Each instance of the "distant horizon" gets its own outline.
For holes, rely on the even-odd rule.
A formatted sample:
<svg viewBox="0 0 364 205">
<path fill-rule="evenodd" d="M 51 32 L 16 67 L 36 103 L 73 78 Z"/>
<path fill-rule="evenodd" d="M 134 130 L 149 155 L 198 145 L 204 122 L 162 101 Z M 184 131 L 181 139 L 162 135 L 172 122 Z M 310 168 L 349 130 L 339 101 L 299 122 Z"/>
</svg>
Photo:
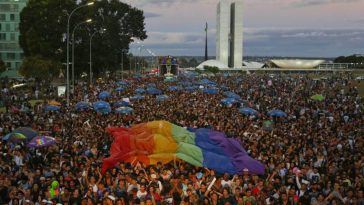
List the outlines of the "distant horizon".
<svg viewBox="0 0 364 205">
<path fill-rule="evenodd" d="M 319 56 L 323 58 L 331 58 L 341 56 L 346 56 L 357 53 L 364 53 L 364 19 L 362 15 L 364 0 L 347 1 L 305 0 L 277 0 L 273 1 L 259 0 L 244 0 L 244 55 L 251 56 L 293 56 L 304 57 Z M 145 47 L 151 50 L 157 55 L 180 55 L 204 55 L 204 33 L 205 23 L 208 22 L 208 38 L 209 42 L 208 51 L 210 55 L 215 56 L 216 7 L 219 0 L 123 0 L 124 2 L 143 10 L 146 18 L 145 22 L 148 37 L 143 43 Z"/>
</svg>

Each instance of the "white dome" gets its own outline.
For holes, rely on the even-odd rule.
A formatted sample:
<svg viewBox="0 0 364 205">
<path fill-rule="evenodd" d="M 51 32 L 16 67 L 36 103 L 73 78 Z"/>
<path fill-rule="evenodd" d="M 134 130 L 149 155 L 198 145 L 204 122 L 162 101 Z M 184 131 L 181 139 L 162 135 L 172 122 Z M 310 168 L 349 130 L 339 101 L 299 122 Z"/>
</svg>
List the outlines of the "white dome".
<svg viewBox="0 0 364 205">
<path fill-rule="evenodd" d="M 204 62 L 203 62 L 199 65 L 196 67 L 199 69 L 204 69 L 204 66 L 217 67 L 220 69 L 225 69 L 229 67 L 220 61 L 216 60 L 208 60 Z"/>
<path fill-rule="evenodd" d="M 324 60 L 271 60 L 272 63 L 280 68 L 297 69 L 311 69 L 316 67 L 325 62 Z"/>
</svg>

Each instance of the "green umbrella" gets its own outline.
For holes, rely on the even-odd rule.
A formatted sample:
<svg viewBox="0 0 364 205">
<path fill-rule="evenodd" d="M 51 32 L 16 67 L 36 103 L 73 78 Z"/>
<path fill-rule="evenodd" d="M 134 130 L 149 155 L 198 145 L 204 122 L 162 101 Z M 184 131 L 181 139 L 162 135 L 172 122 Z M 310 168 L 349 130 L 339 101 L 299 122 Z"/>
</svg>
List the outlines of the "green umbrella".
<svg viewBox="0 0 364 205">
<path fill-rule="evenodd" d="M 315 94 L 317 95 L 314 95 L 310 98 L 313 100 L 318 101 L 322 101 L 326 98 L 324 96 L 320 94 Z"/>
</svg>

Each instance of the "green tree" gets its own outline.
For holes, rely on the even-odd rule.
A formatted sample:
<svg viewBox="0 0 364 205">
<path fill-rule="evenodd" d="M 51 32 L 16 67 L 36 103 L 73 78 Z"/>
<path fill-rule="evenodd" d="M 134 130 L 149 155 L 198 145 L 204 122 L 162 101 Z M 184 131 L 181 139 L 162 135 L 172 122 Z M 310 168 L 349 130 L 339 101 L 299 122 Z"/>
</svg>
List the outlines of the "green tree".
<svg viewBox="0 0 364 205">
<path fill-rule="evenodd" d="M 209 72 L 215 75 L 220 71 L 218 67 L 214 66 L 204 66 L 204 70 L 207 72 Z"/>
<path fill-rule="evenodd" d="M 196 59 L 195 58 L 191 58 L 189 61 L 189 67 L 197 67 L 198 65 L 198 63 Z"/>
<path fill-rule="evenodd" d="M 84 24 L 75 31 L 75 69 L 76 75 L 88 70 L 89 66 L 89 49 L 90 35 L 95 34 L 92 40 L 92 54 L 93 72 L 97 74 L 107 70 L 113 71 L 120 67 L 121 59 L 121 50 L 124 49 L 128 50 L 130 42 L 134 41 L 130 37 L 135 37 L 143 40 L 147 37 L 145 28 L 143 11 L 116 0 L 100 0 L 95 2 L 93 6 L 81 8 L 74 13 L 70 22 L 70 35 L 77 24 L 87 19 L 92 18 L 93 24 Z M 21 11 L 20 30 L 20 44 L 24 51 L 26 57 L 38 55 L 43 58 L 61 63 L 66 63 L 66 33 L 68 16 L 71 11 L 78 6 L 90 2 L 85 0 L 29 0 L 27 6 Z M 100 32 L 104 29 L 108 29 L 104 32 Z"/>
<path fill-rule="evenodd" d="M 56 61 L 46 59 L 38 55 L 37 56 L 27 57 L 24 59 L 20 68 L 20 74 L 26 77 L 27 78 L 40 78 L 45 79 L 52 78 L 57 76 L 62 66 L 61 64 L 56 62 Z"/>
<path fill-rule="evenodd" d="M 0 74 L 6 70 L 6 66 L 4 62 L 0 59 Z"/>
</svg>

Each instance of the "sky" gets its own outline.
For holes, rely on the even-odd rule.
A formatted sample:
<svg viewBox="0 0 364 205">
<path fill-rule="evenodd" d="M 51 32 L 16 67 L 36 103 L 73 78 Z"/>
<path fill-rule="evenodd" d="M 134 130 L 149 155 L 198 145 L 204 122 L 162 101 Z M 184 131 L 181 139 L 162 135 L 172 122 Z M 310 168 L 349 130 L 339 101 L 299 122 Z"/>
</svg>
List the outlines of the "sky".
<svg viewBox="0 0 364 205">
<path fill-rule="evenodd" d="M 364 0 L 242 0 L 244 5 L 243 15 L 244 29 L 244 56 L 275 56 L 298 57 L 336 57 L 341 55 L 364 54 Z M 124 2 L 143 10 L 146 18 L 145 22 L 148 38 L 140 43 L 157 55 L 194 56 L 204 56 L 204 33 L 205 21 L 209 24 L 208 35 L 209 56 L 215 56 L 216 10 L 219 0 L 121 0 Z"/>
</svg>

